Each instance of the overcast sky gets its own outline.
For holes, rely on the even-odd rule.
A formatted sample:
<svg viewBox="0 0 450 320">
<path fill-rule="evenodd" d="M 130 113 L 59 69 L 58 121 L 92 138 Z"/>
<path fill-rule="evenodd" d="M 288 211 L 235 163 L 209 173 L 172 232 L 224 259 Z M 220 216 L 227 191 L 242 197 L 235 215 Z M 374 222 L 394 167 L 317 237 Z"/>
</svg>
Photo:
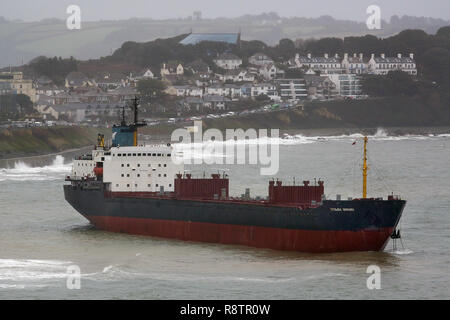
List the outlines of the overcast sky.
<svg viewBox="0 0 450 320">
<path fill-rule="evenodd" d="M 298 16 L 303 17 L 317 17 L 323 15 L 330 15 L 338 19 L 344 19 L 360 21 L 366 21 L 366 9 L 370 4 L 378 5 L 381 9 L 382 18 L 388 20 L 393 14 L 400 15 L 424 16 L 450 20 L 450 0 L 315 0 L 167 0 L 59 0 L 0 0 L 0 15 L 8 19 L 19 19 L 27 21 L 36 21 L 45 18 L 55 17 L 63 19 L 67 18 L 66 9 L 68 5 L 75 4 L 80 6 L 82 13 L 82 19 L 86 21 L 117 19 L 127 19 L 133 17 L 144 17 L 157 19 L 187 17 L 195 10 L 200 10 L 204 18 L 213 18 L 221 16 L 228 17 L 234 17 L 246 14 L 256 14 L 273 11 L 284 17 Z"/>
</svg>

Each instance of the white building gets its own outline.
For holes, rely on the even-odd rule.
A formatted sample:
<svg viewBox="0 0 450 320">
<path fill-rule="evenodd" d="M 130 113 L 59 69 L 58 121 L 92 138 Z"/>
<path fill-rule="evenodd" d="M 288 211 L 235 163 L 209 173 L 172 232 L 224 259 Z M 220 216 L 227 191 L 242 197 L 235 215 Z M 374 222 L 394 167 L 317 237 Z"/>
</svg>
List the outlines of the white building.
<svg viewBox="0 0 450 320">
<path fill-rule="evenodd" d="M 179 86 L 175 85 L 176 86 L 171 86 L 166 89 L 165 92 L 171 95 L 182 96 L 202 97 L 203 95 L 203 89 L 199 87 L 194 86 L 184 85 Z"/>
<path fill-rule="evenodd" d="M 272 59 L 263 53 L 257 53 L 248 58 L 249 62 L 249 63 L 258 66 L 264 66 L 269 64 L 273 64 L 274 62 Z"/>
<path fill-rule="evenodd" d="M 248 71 L 239 69 L 231 69 L 233 70 L 229 70 L 223 75 L 218 75 L 218 78 L 222 81 L 243 82 L 253 82 L 255 79 L 254 75 L 249 73 Z"/>
<path fill-rule="evenodd" d="M 354 74 L 365 74 L 369 72 L 369 60 L 364 58 L 363 54 L 361 52 L 358 56 L 355 52 L 350 58 L 346 52 L 342 61 L 342 68 L 344 69 L 345 73 Z"/>
<path fill-rule="evenodd" d="M 272 101 L 278 99 L 278 93 L 276 85 L 271 83 L 258 83 L 260 84 L 256 84 L 252 85 L 251 90 L 251 97 L 256 97 L 261 95 L 265 95 L 269 97 Z"/>
<path fill-rule="evenodd" d="M 276 78 L 280 78 L 283 77 L 284 73 L 284 71 L 278 68 L 273 64 L 268 64 L 263 66 L 259 69 L 259 73 L 264 79 L 265 80 L 272 80 Z"/>
<path fill-rule="evenodd" d="M 283 100 L 287 100 L 294 101 L 306 99 L 307 96 L 306 83 L 304 79 L 280 79 L 277 80 L 280 96 Z"/>
<path fill-rule="evenodd" d="M 183 75 L 184 73 L 184 69 L 182 65 L 178 63 L 170 63 L 166 64 L 164 63 L 162 67 L 160 72 L 161 76 L 170 75 Z"/>
<path fill-rule="evenodd" d="M 385 75 L 390 71 L 394 71 L 399 70 L 407 73 L 414 76 L 417 75 L 417 69 L 413 54 L 411 52 L 408 57 L 402 56 L 399 52 L 396 57 L 386 57 L 384 53 L 377 57 L 372 53 L 371 58 L 368 63 L 370 73 L 378 75 Z"/>
<path fill-rule="evenodd" d="M 358 98 L 363 97 L 361 88 L 360 77 L 355 74 L 336 74 L 332 75 L 328 75 L 328 78 L 336 85 L 336 90 L 340 96 L 350 98 Z"/>
<path fill-rule="evenodd" d="M 341 60 L 337 54 L 331 58 L 327 53 L 322 57 L 316 57 L 311 55 L 311 53 L 308 53 L 307 56 L 300 56 L 298 53 L 292 61 L 291 59 L 291 67 L 295 68 L 299 68 L 310 69 L 314 71 L 319 71 L 323 74 L 327 74 L 342 73 L 342 69 Z"/>
<path fill-rule="evenodd" d="M 235 55 L 231 53 L 225 53 L 213 60 L 216 65 L 221 68 L 229 70 L 230 69 L 234 69 L 239 68 L 242 63 L 242 59 Z"/>
</svg>

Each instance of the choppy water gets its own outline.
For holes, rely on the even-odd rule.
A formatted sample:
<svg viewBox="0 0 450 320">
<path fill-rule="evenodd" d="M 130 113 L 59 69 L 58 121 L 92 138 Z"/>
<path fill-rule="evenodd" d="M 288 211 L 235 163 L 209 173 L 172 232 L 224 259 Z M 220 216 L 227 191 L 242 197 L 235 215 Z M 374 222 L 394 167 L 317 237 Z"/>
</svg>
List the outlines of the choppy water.
<svg viewBox="0 0 450 320">
<path fill-rule="evenodd" d="M 393 137 L 380 130 L 370 139 L 369 156 L 371 167 L 369 174 L 369 196 L 385 196 L 389 193 L 399 194 L 408 201 L 401 222 L 404 248 L 399 243 L 396 252 L 389 243 L 385 252 L 330 254 L 317 255 L 256 249 L 244 247 L 197 243 L 111 233 L 95 230 L 64 201 L 62 189 L 64 177 L 70 170 L 71 155 L 3 162 L 0 175 L 0 298 L 39 299 L 117 298 L 124 299 L 282 299 L 340 298 L 351 299 L 450 298 L 450 134 Z M 333 199 L 339 192 L 343 197 L 360 195 L 361 182 L 360 167 L 360 146 L 351 144 L 359 136 L 307 137 L 298 135 L 286 137 L 280 141 L 280 172 L 276 175 L 285 181 L 324 178 L 326 194 Z M 231 194 L 238 195 L 250 186 L 252 195 L 266 195 L 268 177 L 260 176 L 257 166 L 222 166 L 231 178 Z M 381 267 L 381 290 L 368 290 L 366 286 L 367 275 L 366 270 L 370 264 Z M 67 267 L 78 265 L 82 273 L 80 290 L 67 290 Z M 207 167 L 189 169 L 200 172 Z M 216 170 L 217 164 L 208 168 Z"/>
</svg>

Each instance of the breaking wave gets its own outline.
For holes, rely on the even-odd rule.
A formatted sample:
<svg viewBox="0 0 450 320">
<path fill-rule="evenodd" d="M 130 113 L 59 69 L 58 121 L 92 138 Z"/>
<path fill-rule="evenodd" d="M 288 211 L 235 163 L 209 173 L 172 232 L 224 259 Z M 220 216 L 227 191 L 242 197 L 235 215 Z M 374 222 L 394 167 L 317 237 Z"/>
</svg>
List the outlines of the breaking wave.
<svg viewBox="0 0 450 320">
<path fill-rule="evenodd" d="M 71 170 L 71 163 L 65 164 L 64 161 L 64 157 L 58 154 L 53 161 L 53 163 L 49 165 L 41 167 L 33 167 L 29 165 L 22 161 L 17 161 L 12 168 L 0 168 L 0 181 L 27 181 L 32 180 L 36 181 L 53 180 L 58 180 L 60 179 Z"/>
<path fill-rule="evenodd" d="M 262 145 L 296 145 L 311 144 L 325 142 L 341 142 L 352 143 L 360 140 L 365 136 L 361 133 L 355 133 L 353 134 L 326 136 L 307 136 L 300 134 L 294 135 L 284 134 L 280 137 L 263 137 L 250 139 L 232 140 L 227 140 L 221 141 L 221 136 L 214 140 L 193 143 L 183 142 L 173 144 L 176 156 L 184 158 L 186 160 L 193 159 L 222 158 L 226 158 L 229 146 L 236 147 L 245 145 L 249 146 Z M 384 128 L 378 128 L 375 134 L 367 136 L 372 141 L 400 141 L 409 140 L 413 141 L 437 139 L 445 139 L 450 138 L 450 134 L 405 135 L 390 135 Z"/>
</svg>

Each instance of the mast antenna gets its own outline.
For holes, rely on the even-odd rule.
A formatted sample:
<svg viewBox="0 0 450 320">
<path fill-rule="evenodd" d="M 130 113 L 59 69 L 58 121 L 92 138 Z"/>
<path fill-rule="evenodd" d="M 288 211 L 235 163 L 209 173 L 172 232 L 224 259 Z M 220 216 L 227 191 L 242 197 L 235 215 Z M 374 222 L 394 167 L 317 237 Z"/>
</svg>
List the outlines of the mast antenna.
<svg viewBox="0 0 450 320">
<path fill-rule="evenodd" d="M 363 199 L 367 198 L 367 172 L 369 168 L 367 164 L 367 147 L 368 139 L 366 135 L 364 138 L 364 147 L 363 152 L 364 150 L 363 161 Z"/>
</svg>

